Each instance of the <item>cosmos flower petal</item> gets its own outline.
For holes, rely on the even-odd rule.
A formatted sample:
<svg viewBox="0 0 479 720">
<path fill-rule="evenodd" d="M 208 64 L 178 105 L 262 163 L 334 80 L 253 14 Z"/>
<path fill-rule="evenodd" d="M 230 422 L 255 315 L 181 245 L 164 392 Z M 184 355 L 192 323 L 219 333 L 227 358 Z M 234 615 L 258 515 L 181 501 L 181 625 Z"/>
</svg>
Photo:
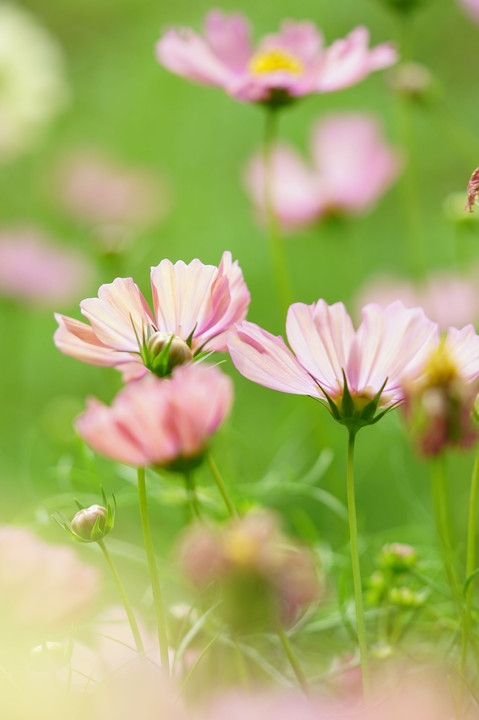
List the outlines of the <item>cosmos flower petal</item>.
<svg viewBox="0 0 479 720">
<path fill-rule="evenodd" d="M 460 330 L 451 326 L 447 332 L 445 343 L 445 347 L 450 353 L 457 366 L 460 376 L 467 382 L 471 382 L 475 380 L 479 377 L 479 337 L 476 333 L 474 326 L 471 323 Z"/>
<path fill-rule="evenodd" d="M 90 364 L 104 366 L 113 366 L 123 363 L 128 363 L 132 361 L 132 355 L 116 351 L 105 345 L 98 339 L 90 326 L 82 322 L 55 312 L 54 316 L 59 325 L 54 336 L 55 345 L 64 354 Z"/>
<path fill-rule="evenodd" d="M 239 325 L 228 336 L 227 340 L 228 348 L 234 365 L 241 374 L 250 380 L 266 387 L 288 393 L 308 395 L 322 399 L 323 395 L 317 385 L 300 364 L 280 336 L 274 336 L 253 323 L 245 321 Z"/>
<path fill-rule="evenodd" d="M 230 81 L 232 72 L 202 37 L 189 29 L 175 30 L 170 28 L 156 44 L 156 56 L 159 62 L 174 73 L 202 84 L 223 86 Z"/>
<path fill-rule="evenodd" d="M 251 36 L 251 29 L 248 20 L 240 14 L 225 14 L 218 10 L 213 10 L 206 15 L 205 22 L 205 36 L 210 47 L 214 54 L 222 63 L 233 71 L 239 72 L 244 70 L 252 53 Z"/>
</svg>

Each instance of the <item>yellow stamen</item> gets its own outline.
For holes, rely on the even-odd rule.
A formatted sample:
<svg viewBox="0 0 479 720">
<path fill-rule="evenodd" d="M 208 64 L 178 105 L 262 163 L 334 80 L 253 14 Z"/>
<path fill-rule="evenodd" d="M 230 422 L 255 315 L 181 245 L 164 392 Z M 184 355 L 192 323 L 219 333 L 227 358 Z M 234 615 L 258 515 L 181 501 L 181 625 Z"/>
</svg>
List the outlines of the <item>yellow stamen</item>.
<svg viewBox="0 0 479 720">
<path fill-rule="evenodd" d="M 436 386 L 449 384 L 458 377 L 458 368 L 451 355 L 443 343 L 433 353 L 426 364 L 425 371 L 426 382 L 430 386 Z"/>
<path fill-rule="evenodd" d="M 279 71 L 285 71 L 297 75 L 301 74 L 304 69 L 303 65 L 300 60 L 288 52 L 282 49 L 270 49 L 268 50 L 259 52 L 254 55 L 250 61 L 249 68 L 252 73 L 258 75 L 271 73 Z"/>
<path fill-rule="evenodd" d="M 225 554 L 235 564 L 245 567 L 253 565 L 258 553 L 258 544 L 253 537 L 239 528 L 235 528 L 228 533 L 225 539 Z"/>
</svg>

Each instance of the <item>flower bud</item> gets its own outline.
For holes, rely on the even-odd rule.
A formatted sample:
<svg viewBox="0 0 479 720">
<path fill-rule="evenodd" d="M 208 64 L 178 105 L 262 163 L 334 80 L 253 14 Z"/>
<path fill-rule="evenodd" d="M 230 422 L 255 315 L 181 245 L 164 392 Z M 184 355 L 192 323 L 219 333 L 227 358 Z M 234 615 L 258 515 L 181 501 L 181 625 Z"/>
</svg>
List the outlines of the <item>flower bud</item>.
<svg viewBox="0 0 479 720">
<path fill-rule="evenodd" d="M 438 94 L 439 89 L 430 70 L 422 63 L 412 62 L 404 62 L 389 70 L 387 77 L 388 85 L 395 91 L 406 98 L 413 100 L 424 100 L 433 99 Z"/>
<path fill-rule="evenodd" d="M 170 374 L 174 367 L 193 361 L 193 353 L 191 349 L 185 341 L 179 337 L 171 333 L 163 332 L 156 332 L 149 338 L 146 349 L 147 359 L 148 365 L 153 372 L 161 377 Z"/>
<path fill-rule="evenodd" d="M 389 599 L 391 604 L 403 609 L 416 609 L 424 605 L 426 598 L 424 593 L 415 592 L 408 587 L 405 586 L 397 588 L 392 588 L 389 595 Z"/>
<path fill-rule="evenodd" d="M 382 569 L 391 571 L 397 574 L 404 573 L 413 567 L 417 562 L 417 554 L 415 548 L 409 545 L 398 543 L 386 544 L 382 549 L 379 559 L 379 565 Z"/>
<path fill-rule="evenodd" d="M 79 510 L 76 514 L 71 523 L 71 530 L 78 538 L 85 542 L 96 542 L 104 537 L 111 529 L 112 525 L 108 523 L 108 510 L 104 507 L 96 504 L 87 508 Z"/>
</svg>

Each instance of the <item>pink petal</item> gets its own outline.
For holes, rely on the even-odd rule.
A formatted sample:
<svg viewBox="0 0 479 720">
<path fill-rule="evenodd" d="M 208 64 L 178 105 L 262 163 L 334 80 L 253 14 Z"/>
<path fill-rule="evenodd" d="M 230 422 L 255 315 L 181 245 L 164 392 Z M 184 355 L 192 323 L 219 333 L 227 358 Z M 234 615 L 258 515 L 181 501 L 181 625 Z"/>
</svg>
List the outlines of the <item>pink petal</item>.
<svg viewBox="0 0 479 720">
<path fill-rule="evenodd" d="M 89 320 L 96 335 L 104 344 L 118 350 L 134 352 L 138 352 L 138 344 L 137 335 L 141 342 L 143 335 L 154 322 L 151 312 L 145 300 L 138 287 L 131 278 L 117 278 L 112 283 L 102 285 L 98 292 L 98 298 L 91 298 L 84 300 L 80 303 L 82 314 Z"/>
<path fill-rule="evenodd" d="M 183 29 L 179 32 L 172 29 L 165 33 L 156 46 L 156 56 L 159 62 L 172 72 L 200 83 L 215 86 L 225 86 L 231 78 L 231 70 L 215 54 L 204 39 L 190 29 Z"/>
<path fill-rule="evenodd" d="M 217 10 L 208 13 L 205 20 L 205 35 L 210 47 L 217 58 L 233 71 L 239 72 L 244 70 L 252 53 L 250 24 L 246 18 L 239 14 L 225 14 Z"/>
<path fill-rule="evenodd" d="M 246 317 L 250 302 L 250 294 L 243 277 L 243 273 L 236 259 L 233 263 L 230 251 L 224 251 L 218 270 L 218 276 L 227 278 L 230 301 L 228 307 L 223 315 L 217 325 L 210 329 L 208 335 L 211 339 L 208 343 L 208 349 L 223 352 L 227 352 L 226 338 L 229 331 L 235 324 L 243 321 Z"/>
<path fill-rule="evenodd" d="M 354 327 L 343 303 L 337 303 L 330 306 L 322 299 L 310 306 L 301 303 L 295 303 L 289 308 L 286 324 L 286 331 L 289 343 L 301 365 L 323 386 L 328 393 L 334 395 L 342 391 L 343 385 L 342 369 L 346 370 L 348 358 L 354 337 Z"/>
<path fill-rule="evenodd" d="M 445 342 L 445 346 L 452 356 L 458 367 L 459 372 L 462 378 L 467 382 L 471 382 L 475 380 L 479 377 L 479 337 L 476 333 L 473 325 L 470 324 L 459 330 L 453 327 L 449 328 Z"/>
<path fill-rule="evenodd" d="M 317 219 L 321 213 L 324 203 L 316 175 L 293 149 L 283 144 L 278 144 L 274 149 L 272 158 L 273 190 L 273 204 L 277 218 L 285 228 L 293 228 L 305 226 Z M 245 182 L 252 200 L 264 220 L 265 214 L 265 171 L 263 155 L 257 154 L 248 164 L 245 175 Z"/>
<path fill-rule="evenodd" d="M 54 335 L 54 341 L 57 348 L 64 354 L 90 364 L 102 366 L 114 366 L 125 363 L 135 363 L 132 354 L 119 352 L 103 344 L 96 336 L 92 328 L 84 323 L 60 314 L 54 313 L 59 326 Z"/>
<path fill-rule="evenodd" d="M 297 22 L 293 20 L 285 20 L 282 24 L 279 33 L 267 35 L 261 42 L 259 48 L 260 51 L 270 49 L 284 49 L 288 51 L 295 57 L 301 60 L 303 64 L 308 65 L 318 60 L 322 50 L 323 40 L 322 36 L 317 29 L 314 23 L 307 21 Z"/>
<path fill-rule="evenodd" d="M 323 399 L 323 395 L 314 381 L 301 366 L 293 354 L 286 345 L 282 337 L 274 336 L 253 323 L 245 321 L 239 325 L 228 335 L 227 344 L 233 362 L 238 371 L 247 378 L 266 387 L 288 393 L 307 395 Z"/>
</svg>

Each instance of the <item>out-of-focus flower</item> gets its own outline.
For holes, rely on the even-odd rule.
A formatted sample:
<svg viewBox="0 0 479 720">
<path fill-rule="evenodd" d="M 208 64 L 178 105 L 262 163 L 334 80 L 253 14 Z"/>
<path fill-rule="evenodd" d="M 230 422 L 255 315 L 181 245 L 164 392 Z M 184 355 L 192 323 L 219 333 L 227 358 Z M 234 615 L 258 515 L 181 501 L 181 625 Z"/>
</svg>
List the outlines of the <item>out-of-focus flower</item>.
<svg viewBox="0 0 479 720">
<path fill-rule="evenodd" d="M 163 178 L 148 170 L 127 167 L 99 152 L 88 150 L 81 153 L 77 153 L 66 159 L 61 166 L 59 174 L 58 193 L 66 209 L 81 221 L 91 224 L 103 226 L 123 226 L 127 228 L 141 228 L 154 224 L 163 218 L 169 206 L 169 190 Z"/>
<path fill-rule="evenodd" d="M 224 597 L 224 606 L 222 610 L 228 622 L 239 630 L 250 630 L 256 626 L 270 623 L 277 615 L 287 623 L 295 619 L 300 611 L 318 597 L 318 583 L 313 559 L 309 552 L 290 543 L 283 534 L 276 516 L 265 511 L 251 513 L 240 519 L 233 520 L 221 530 L 200 526 L 188 528 L 181 543 L 181 562 L 187 576 L 199 587 L 205 587 L 212 583 L 220 584 Z"/>
<path fill-rule="evenodd" d="M 420 8 L 425 4 L 425 0 L 383 0 L 383 3 L 388 6 L 393 10 L 401 14 L 408 14 Z"/>
<path fill-rule="evenodd" d="M 394 67 L 388 72 L 387 77 L 388 83 L 391 88 L 405 97 L 414 100 L 423 100 L 428 98 L 434 89 L 435 85 L 431 71 L 424 65 L 417 62 L 410 61 L 401 63 Z"/>
<path fill-rule="evenodd" d="M 340 115 L 332 114 L 314 125 L 311 141 L 313 164 L 309 165 L 288 145 L 277 145 L 272 152 L 271 170 L 272 178 L 272 200 L 276 216 L 284 227 L 291 228 L 307 225 L 328 213 L 354 215 L 364 212 L 386 191 L 398 175 L 400 164 L 398 155 L 383 139 L 379 124 L 375 118 L 366 114 L 350 113 Z M 257 155 L 248 163 L 245 180 L 253 202 L 263 217 L 265 201 L 265 163 L 262 155 Z"/>
<path fill-rule="evenodd" d="M 157 266 L 151 268 L 151 282 L 155 316 L 132 278 L 118 278 L 112 283 L 100 286 L 97 298 L 84 299 L 80 304 L 83 315 L 90 321 L 89 325 L 59 314 L 55 315 L 59 326 L 54 337 L 55 345 L 65 354 L 94 365 L 118 367 L 126 380 L 141 378 L 149 370 L 161 376 L 170 373 L 178 358 L 178 349 L 182 347 L 184 361 L 204 351 L 226 351 L 225 336 L 232 326 L 246 317 L 250 296 L 237 261 L 232 262 L 231 252 L 224 252 L 219 267 L 205 265 L 196 258 L 188 265 L 181 261 L 174 264 L 165 259 Z M 176 353 L 173 363 L 171 353 Z"/>
<path fill-rule="evenodd" d="M 364 27 L 356 27 L 346 38 L 337 40 L 328 48 L 324 48 L 321 34 L 311 22 L 283 21 L 279 33 L 266 35 L 255 49 L 252 44 L 250 26 L 247 19 L 239 14 L 227 15 L 215 10 L 207 14 L 205 21 L 204 38 L 190 29 L 167 30 L 157 44 L 156 51 L 159 62 L 171 71 L 198 83 L 221 87 L 236 99 L 247 102 L 261 102 L 280 105 L 300 96 L 334 91 L 356 84 L 372 72 L 392 65 L 397 59 L 396 51 L 388 42 L 369 49 L 369 31 Z"/>
<path fill-rule="evenodd" d="M 396 574 L 400 574 L 408 571 L 417 564 L 417 553 L 414 547 L 401 543 L 391 543 L 383 546 L 378 563 L 381 568 L 385 570 L 389 570 Z"/>
<path fill-rule="evenodd" d="M 458 0 L 459 4 L 463 7 L 469 16 L 475 21 L 479 23 L 479 0 Z"/>
<path fill-rule="evenodd" d="M 233 397 L 232 381 L 216 367 L 199 363 L 174 369 L 171 379 L 160 380 L 152 375 L 121 389 L 110 407 L 90 398 L 88 409 L 76 419 L 76 428 L 85 441 L 96 451 L 115 460 L 136 466 L 161 466 L 175 470 L 199 462 L 211 437 L 229 413 Z"/>
<path fill-rule="evenodd" d="M 472 174 L 467 187 L 467 201 L 465 209 L 472 213 L 473 207 L 476 203 L 479 192 L 479 168 L 477 168 Z"/>
<path fill-rule="evenodd" d="M 69 303 L 90 284 L 93 276 L 93 269 L 85 256 L 77 251 L 51 242 L 41 233 L 34 229 L 20 228 L 1 228 L 0 233 L 0 294 L 32 305 L 51 308 L 57 303 Z"/>
<path fill-rule="evenodd" d="M 0 163 L 11 161 L 35 144 L 39 137 L 55 114 L 64 106 L 68 95 L 64 74 L 64 61 L 60 47 L 47 30 L 38 24 L 34 16 L 16 4 L 2 3 L 0 12 Z"/>
<path fill-rule="evenodd" d="M 72 623 L 80 619 L 91 606 L 98 590 L 98 576 L 95 569 L 80 562 L 69 547 L 55 546 L 46 543 L 27 530 L 19 527 L 3 526 L 0 529 L 0 585 L 2 589 L 0 596 L 0 620 L 3 635 L 9 632 L 19 633 L 31 631 L 55 631 L 67 627 Z"/>
<path fill-rule="evenodd" d="M 448 446 L 468 447 L 478 438 L 478 428 L 473 416 L 474 403 L 479 389 L 479 338 L 471 324 L 460 330 L 450 327 L 442 343 L 433 351 L 427 360 L 423 373 L 419 381 L 405 384 L 405 415 L 419 450 L 425 455 L 436 455 Z"/>
<path fill-rule="evenodd" d="M 479 290 L 473 277 L 464 276 L 456 273 L 440 271 L 430 274 L 422 283 L 417 285 L 407 280 L 401 280 L 385 275 L 370 278 L 358 295 L 355 304 L 359 311 L 364 304 L 374 302 L 384 307 L 392 302 L 399 300 L 407 307 L 419 306 L 423 308 L 427 316 L 437 323 L 442 331 L 451 326 L 462 326 L 479 317 Z"/>
<path fill-rule="evenodd" d="M 228 335 L 228 346 L 234 365 L 245 377 L 266 387 L 288 393 L 307 395 L 320 400 L 328 406 L 334 418 L 344 424 L 357 428 L 378 420 L 383 413 L 404 400 L 403 382 L 417 377 L 430 353 L 438 344 L 438 326 L 429 320 L 421 308 L 407 309 L 401 302 L 395 302 L 383 309 L 379 305 L 371 304 L 363 307 L 363 319 L 357 331 L 342 302 L 329 306 L 323 299 L 311 305 L 296 303 L 289 308 L 286 324 L 286 333 L 293 353 L 286 345 L 282 337 L 275 337 L 251 322 L 244 322 Z M 375 416 L 378 406 L 384 410 Z"/>
</svg>

